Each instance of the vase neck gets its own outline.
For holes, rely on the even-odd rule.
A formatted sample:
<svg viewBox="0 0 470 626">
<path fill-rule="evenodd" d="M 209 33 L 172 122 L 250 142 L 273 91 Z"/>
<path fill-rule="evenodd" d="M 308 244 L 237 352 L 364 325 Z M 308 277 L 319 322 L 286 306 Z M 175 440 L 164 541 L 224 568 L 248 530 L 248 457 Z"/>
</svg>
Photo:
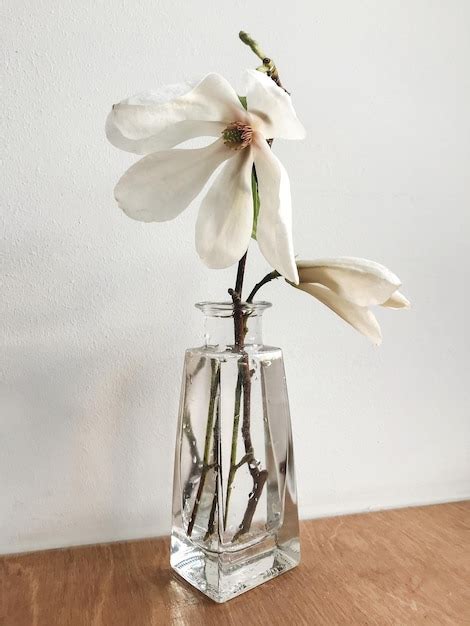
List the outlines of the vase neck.
<svg viewBox="0 0 470 626">
<path fill-rule="evenodd" d="M 195 305 L 204 315 L 204 342 L 205 346 L 212 347 L 217 346 L 223 349 L 227 348 L 233 349 L 235 342 L 235 327 L 237 315 L 233 303 L 229 302 L 202 302 Z M 265 310 L 272 305 L 267 302 L 256 302 L 254 303 L 242 303 L 237 307 L 238 314 L 242 314 L 243 327 L 244 331 L 244 347 L 263 345 L 262 330 L 262 316 Z"/>
</svg>

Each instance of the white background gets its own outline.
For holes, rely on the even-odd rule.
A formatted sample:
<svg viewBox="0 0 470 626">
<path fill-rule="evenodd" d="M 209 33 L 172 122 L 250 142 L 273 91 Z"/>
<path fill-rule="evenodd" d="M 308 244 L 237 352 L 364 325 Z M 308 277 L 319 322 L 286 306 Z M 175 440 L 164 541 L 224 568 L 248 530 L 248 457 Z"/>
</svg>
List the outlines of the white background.
<svg viewBox="0 0 470 626">
<path fill-rule="evenodd" d="M 243 68 L 256 66 L 256 59 L 236 38 L 240 27 L 254 34 L 277 62 L 309 137 L 303 142 L 276 142 L 274 149 L 290 173 L 294 205 L 296 250 L 300 257 L 359 255 L 384 263 L 400 276 L 414 307 L 410 312 L 379 310 L 385 342 L 378 349 L 311 298 L 278 281 L 263 292 L 276 306 L 265 315 L 265 339 L 284 348 L 294 427 L 301 514 L 305 517 L 470 497 L 469 272 L 470 204 L 470 4 L 465 0 L 360 1 L 184 2 L 145 0 L 134 2 L 103 1 L 3 0 L 1 23 L 1 167 L 2 249 L 0 451 L 0 551 L 5 552 L 168 533 L 173 452 L 183 349 L 201 342 L 202 318 L 192 305 L 196 300 L 224 298 L 236 270 L 210 271 L 198 261 L 193 242 L 197 203 L 174 222 L 148 225 L 129 220 L 114 206 L 112 186 L 135 158 L 107 145 L 102 127 L 111 104 L 135 92 L 217 71 L 237 85 Z M 251 284 L 269 269 L 253 244 L 247 282 Z"/>
</svg>

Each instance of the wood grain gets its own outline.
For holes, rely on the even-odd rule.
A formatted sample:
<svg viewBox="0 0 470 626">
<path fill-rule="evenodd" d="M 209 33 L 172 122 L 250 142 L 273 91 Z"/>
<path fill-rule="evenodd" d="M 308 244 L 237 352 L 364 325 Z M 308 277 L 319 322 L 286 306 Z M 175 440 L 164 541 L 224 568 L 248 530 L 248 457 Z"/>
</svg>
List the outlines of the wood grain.
<svg viewBox="0 0 470 626">
<path fill-rule="evenodd" d="M 448 504 L 308 521 L 302 524 L 302 563 L 298 568 L 223 605 L 216 605 L 173 575 L 168 564 L 168 539 L 137 541 L 7 556 L 0 559 L 0 625 L 5 626 L 120 626 L 175 625 L 179 626 L 302 625 L 408 625 L 421 624 L 441 626 L 470 624 L 470 502 Z"/>
</svg>

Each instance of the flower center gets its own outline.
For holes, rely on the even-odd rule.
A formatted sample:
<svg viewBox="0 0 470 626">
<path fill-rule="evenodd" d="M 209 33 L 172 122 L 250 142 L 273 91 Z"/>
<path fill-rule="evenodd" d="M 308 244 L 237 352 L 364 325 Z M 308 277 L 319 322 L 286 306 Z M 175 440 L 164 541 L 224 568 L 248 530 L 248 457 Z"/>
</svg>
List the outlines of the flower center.
<svg viewBox="0 0 470 626">
<path fill-rule="evenodd" d="M 236 150 L 245 148 L 252 143 L 253 131 L 252 126 L 239 122 L 232 122 L 222 131 L 222 135 L 225 145 Z"/>
</svg>

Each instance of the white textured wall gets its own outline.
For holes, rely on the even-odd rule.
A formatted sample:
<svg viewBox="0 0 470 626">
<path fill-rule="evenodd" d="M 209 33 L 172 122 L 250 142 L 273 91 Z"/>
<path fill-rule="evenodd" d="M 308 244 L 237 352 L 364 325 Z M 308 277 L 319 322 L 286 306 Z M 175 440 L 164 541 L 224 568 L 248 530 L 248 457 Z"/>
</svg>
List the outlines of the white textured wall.
<svg viewBox="0 0 470 626">
<path fill-rule="evenodd" d="M 216 71 L 236 82 L 242 69 L 257 61 L 236 39 L 239 27 L 254 33 L 277 61 L 308 131 L 307 141 L 274 145 L 291 175 L 295 212 L 296 249 L 301 256 L 362 255 L 385 263 L 400 276 L 415 308 L 409 312 L 379 311 L 385 341 L 379 350 L 307 296 L 274 283 L 263 294 L 277 305 L 266 316 L 266 339 L 284 347 L 295 433 L 301 513 L 308 516 L 470 497 L 469 272 L 470 206 L 470 4 L 465 0 L 413 0 L 409 2 L 358 0 L 187 2 L 170 0 L 110 1 L 3 0 L 1 24 L 1 167 L 2 247 L 0 451 L 0 550 L 4 552 L 166 533 L 169 528 L 172 458 L 183 349 L 200 341 L 201 319 L 192 304 L 199 299 L 223 298 L 235 271 L 210 272 L 199 263 L 193 244 L 196 206 L 172 223 L 147 225 L 130 221 L 113 205 L 112 185 L 134 158 L 107 145 L 102 128 L 110 104 L 136 91 Z M 251 283 L 266 271 L 266 264 L 253 245 L 247 282 Z"/>
</svg>

